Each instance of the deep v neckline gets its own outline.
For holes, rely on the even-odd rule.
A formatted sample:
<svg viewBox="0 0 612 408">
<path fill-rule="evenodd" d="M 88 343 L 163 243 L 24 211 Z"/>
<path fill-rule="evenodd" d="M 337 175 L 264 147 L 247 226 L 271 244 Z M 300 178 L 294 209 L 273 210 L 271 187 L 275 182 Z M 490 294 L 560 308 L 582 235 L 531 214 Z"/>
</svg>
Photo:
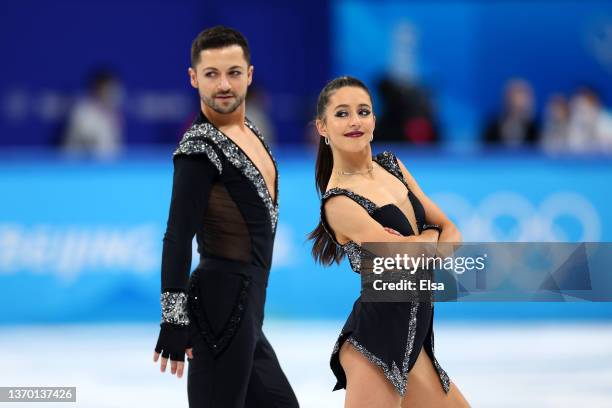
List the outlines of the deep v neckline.
<svg viewBox="0 0 612 408">
<path fill-rule="evenodd" d="M 270 188 L 263 174 L 246 152 L 230 137 L 224 132 L 215 126 L 218 132 L 224 136 L 234 146 L 235 146 L 256 171 L 263 181 L 265 186 L 265 191 L 276 208 L 278 205 L 278 168 L 269 148 L 263 139 L 255 125 L 251 123 L 249 119 L 245 117 L 244 123 L 258 140 L 259 140 L 271 161 L 274 169 L 274 179 L 273 181 L 274 197 L 272 197 Z"/>
<path fill-rule="evenodd" d="M 378 211 L 386 207 L 395 207 L 405 219 L 412 231 L 414 236 L 419 230 L 419 223 L 416 212 L 415 206 L 413 201 L 413 197 L 418 200 L 418 199 L 412 192 L 403 178 L 394 173 L 384 165 L 377 160 L 377 155 L 372 159 L 380 167 L 388 173 L 397 178 L 403 184 L 406 189 L 406 197 L 410 203 L 414 217 L 416 226 L 416 230 L 410 220 L 398 204 L 400 203 L 387 203 L 380 206 L 370 199 L 353 191 L 352 190 L 340 187 L 334 187 L 328 191 L 337 190 L 341 190 L 349 192 L 358 197 L 365 202 L 364 206 L 371 218 L 375 211 Z"/>
<path fill-rule="evenodd" d="M 414 216 L 415 216 L 416 229 L 415 229 L 407 215 L 402 210 L 399 206 L 394 203 L 389 203 L 382 206 L 378 206 L 374 211 L 380 211 L 385 208 L 390 207 L 394 207 L 403 217 L 410 228 L 412 235 L 416 235 L 417 232 L 419 232 L 418 221 L 412 200 L 410 198 L 410 192 L 408 192 L 408 199 L 411 203 L 411 207 L 413 207 Z M 372 214 L 370 215 L 373 219 Z"/>
<path fill-rule="evenodd" d="M 246 153 L 237 143 L 218 128 L 201 112 L 191 127 L 184 135 L 173 156 L 184 154 L 198 154 L 205 153 L 208 158 L 216 167 L 221 175 L 223 171 L 223 164 L 220 160 L 218 154 L 222 154 L 230 165 L 234 167 L 253 187 L 268 211 L 273 234 L 275 232 L 278 220 L 279 186 L 279 174 L 276 162 L 268 146 L 256 126 L 245 116 L 244 123 L 254 134 L 263 146 L 271 160 L 274 167 L 274 186 L 269 186 L 260 170 Z M 271 188 L 274 188 L 274 198 L 272 197 Z"/>
<path fill-rule="evenodd" d="M 412 206 L 416 223 L 416 230 L 413 229 L 405 213 L 400 209 L 396 203 L 390 203 L 379 206 L 369 199 L 350 190 L 339 187 L 335 187 L 331 188 L 324 193 L 321 198 L 320 214 L 321 224 L 333 243 L 340 247 L 349 260 L 352 270 L 359 273 L 361 269 L 361 244 L 350 239 L 346 242 L 342 243 L 338 242 L 333 231 L 327 221 L 325 214 L 325 203 L 329 198 L 340 195 L 345 195 L 354 201 L 364 209 L 372 219 L 380 223 L 374 216 L 378 210 L 388 207 L 395 207 L 403 217 L 414 235 L 418 232 L 420 233 L 423 225 L 426 221 L 426 216 L 424 208 L 417 196 L 412 192 L 405 179 L 400 166 L 394 154 L 388 151 L 384 151 L 376 155 L 373 160 L 403 183 L 407 190 L 407 194 Z"/>
</svg>

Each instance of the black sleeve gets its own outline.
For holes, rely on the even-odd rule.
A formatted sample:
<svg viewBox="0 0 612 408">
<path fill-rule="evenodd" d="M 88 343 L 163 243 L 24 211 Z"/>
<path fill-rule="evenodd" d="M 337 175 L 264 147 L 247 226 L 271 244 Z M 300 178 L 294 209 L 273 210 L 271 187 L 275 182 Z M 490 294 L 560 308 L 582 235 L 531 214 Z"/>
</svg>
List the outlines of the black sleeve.
<svg viewBox="0 0 612 408">
<path fill-rule="evenodd" d="M 161 281 L 162 292 L 160 297 L 162 313 L 159 336 L 154 350 L 161 354 L 162 358 L 169 358 L 174 361 L 184 361 L 185 350 L 190 347 L 189 328 L 190 322 L 187 307 L 187 287 L 191 263 L 192 240 L 201 223 L 208 204 L 211 189 L 219 173 L 218 169 L 211 161 L 210 157 L 216 155 L 210 146 L 205 154 L 175 155 L 172 195 L 166 230 L 163 241 Z"/>
<path fill-rule="evenodd" d="M 192 240 L 202 221 L 208 202 L 212 186 L 219 173 L 217 169 L 206 155 L 200 154 L 176 156 L 174 160 L 174 170 L 172 196 L 166 230 L 163 240 L 161 283 L 162 292 L 186 292 L 191 264 Z"/>
</svg>

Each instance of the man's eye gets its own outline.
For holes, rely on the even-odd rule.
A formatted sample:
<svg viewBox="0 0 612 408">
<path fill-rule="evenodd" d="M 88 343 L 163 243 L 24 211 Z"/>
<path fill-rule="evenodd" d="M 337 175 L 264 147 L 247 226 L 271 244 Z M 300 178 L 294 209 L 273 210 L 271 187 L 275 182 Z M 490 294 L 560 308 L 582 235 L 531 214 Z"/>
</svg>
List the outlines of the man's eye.
<svg viewBox="0 0 612 408">
<path fill-rule="evenodd" d="M 208 72 L 204 74 L 206 75 L 204 76 L 209 77 L 213 77 L 217 74 L 214 72 Z"/>
<path fill-rule="evenodd" d="M 232 71 L 231 70 L 230 75 L 234 76 L 238 76 L 242 74 L 241 73 L 240 71 Z"/>
</svg>

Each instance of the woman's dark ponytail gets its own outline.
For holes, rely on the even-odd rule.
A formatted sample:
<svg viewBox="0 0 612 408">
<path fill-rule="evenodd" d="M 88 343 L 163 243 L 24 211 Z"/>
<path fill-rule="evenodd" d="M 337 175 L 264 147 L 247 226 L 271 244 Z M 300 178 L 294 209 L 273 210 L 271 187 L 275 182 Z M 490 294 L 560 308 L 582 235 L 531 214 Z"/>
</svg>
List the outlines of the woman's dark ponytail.
<svg viewBox="0 0 612 408">
<path fill-rule="evenodd" d="M 321 218 L 315 229 L 308 234 L 308 239 L 313 241 L 312 254 L 315 260 L 324 265 L 329 265 L 334 262 L 339 263 L 343 255 L 342 248 L 338 246 L 329 234 L 334 234 L 331 230 L 329 232 L 325 229 L 323 217 L 324 217 L 323 208 L 321 208 Z M 326 144 L 323 137 L 320 138 L 315 170 L 315 179 L 317 191 L 321 197 L 325 192 L 330 179 L 333 167 L 333 156 L 330 145 Z M 369 90 L 363 82 L 356 78 L 348 76 L 344 76 L 335 79 L 326 84 L 319 95 L 317 105 L 317 120 L 325 121 L 325 116 L 331 95 L 338 89 L 349 86 L 358 87 L 366 91 L 370 95 Z"/>
<path fill-rule="evenodd" d="M 315 172 L 315 177 L 317 192 L 322 196 L 325 192 L 332 172 L 333 164 L 333 155 L 330 146 L 324 142 L 324 138 L 320 136 L 320 140 L 317 157 Z"/>
</svg>

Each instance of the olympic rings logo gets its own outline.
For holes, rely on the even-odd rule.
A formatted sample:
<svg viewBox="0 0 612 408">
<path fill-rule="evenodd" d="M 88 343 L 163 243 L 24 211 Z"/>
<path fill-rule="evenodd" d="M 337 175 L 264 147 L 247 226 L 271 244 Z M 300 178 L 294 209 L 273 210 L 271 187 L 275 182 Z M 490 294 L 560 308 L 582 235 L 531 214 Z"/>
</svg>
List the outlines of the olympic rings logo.
<svg viewBox="0 0 612 408">
<path fill-rule="evenodd" d="M 477 205 L 473 205 L 464 197 L 455 193 L 433 193 L 432 198 L 456 224 L 462 233 L 464 241 L 483 242 L 556 242 L 598 242 L 601 237 L 601 219 L 599 213 L 589 200 L 583 196 L 574 192 L 558 192 L 548 195 L 538 206 L 521 194 L 509 191 L 500 191 L 487 196 Z"/>
</svg>

